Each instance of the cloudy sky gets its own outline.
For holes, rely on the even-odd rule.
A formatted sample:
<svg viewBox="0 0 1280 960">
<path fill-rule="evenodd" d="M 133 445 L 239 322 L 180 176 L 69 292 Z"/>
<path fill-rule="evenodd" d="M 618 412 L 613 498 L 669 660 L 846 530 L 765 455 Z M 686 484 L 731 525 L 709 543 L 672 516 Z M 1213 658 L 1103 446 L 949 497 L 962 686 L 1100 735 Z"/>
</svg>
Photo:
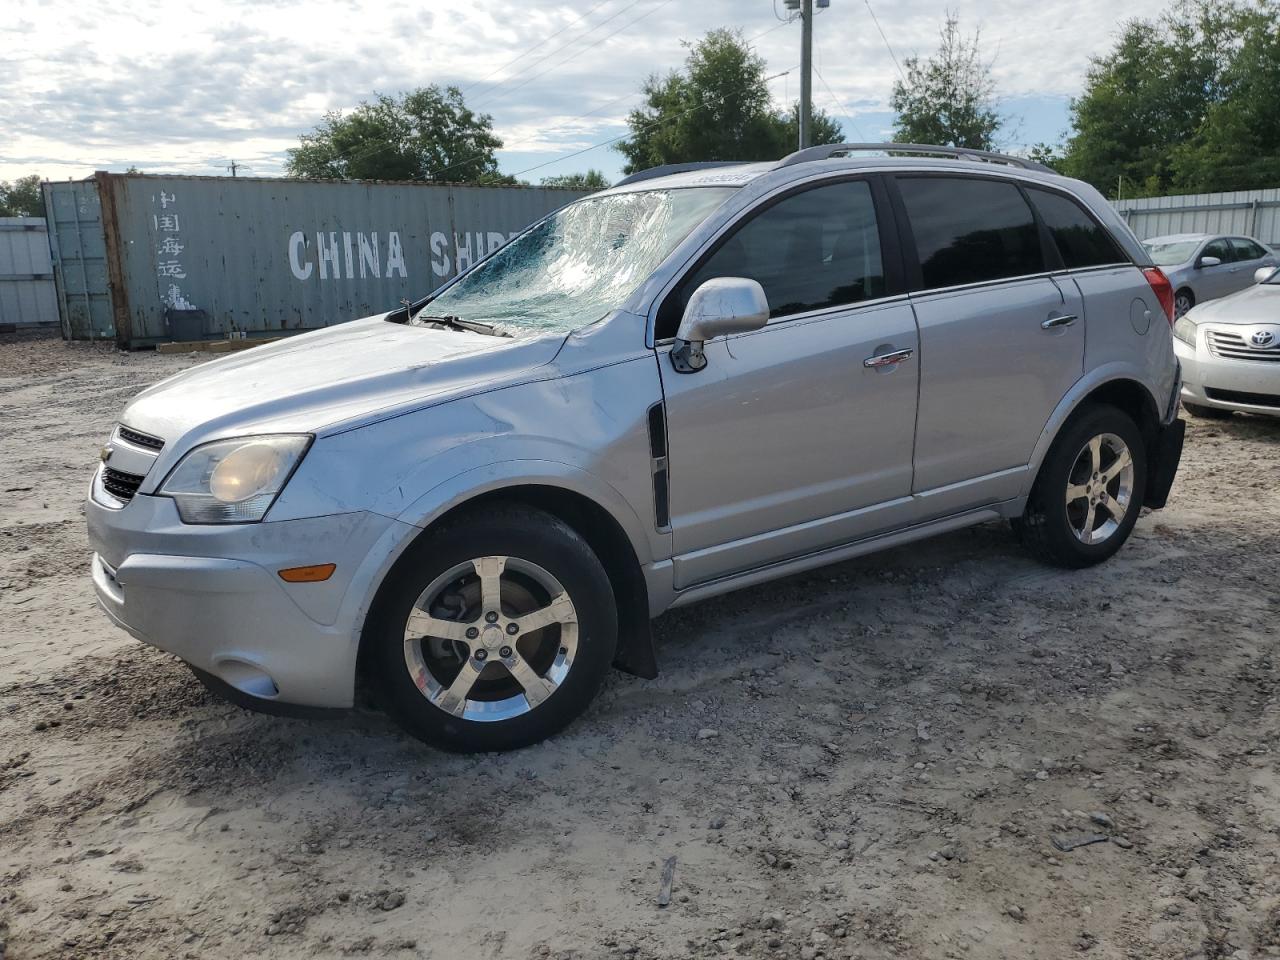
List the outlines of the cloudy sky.
<svg viewBox="0 0 1280 960">
<path fill-rule="evenodd" d="M 607 146 L 585 149 L 625 133 L 624 119 L 646 74 L 680 67 L 687 42 L 718 26 L 738 27 L 768 61 L 770 73 L 792 72 L 770 83 L 779 106 L 797 96 L 800 26 L 778 21 L 771 0 L 530 0 L 463 3 L 355 0 L 205 0 L 197 5 L 175 0 L 7 0 L 0 38 L 0 180 L 35 172 L 53 180 L 135 165 L 145 172 L 223 173 L 233 159 L 254 175 L 279 175 L 286 150 L 328 110 L 349 108 L 375 91 L 392 92 L 433 83 L 460 85 L 474 107 L 491 115 L 507 147 L 499 154 L 503 171 L 529 179 L 593 167 L 615 177 L 623 158 Z M 946 6 L 958 11 L 966 31 L 980 27 L 1010 123 L 1006 147 L 1059 140 L 1067 125 L 1067 99 L 1079 90 L 1090 55 L 1107 50 L 1126 18 L 1159 14 L 1171 0 L 950 0 L 835 0 L 815 19 L 815 103 L 842 121 L 848 139 L 886 139 L 893 119 L 886 102 L 897 71 L 894 59 L 933 51 Z M 870 11 L 878 17 L 889 46 L 877 30 Z"/>
</svg>

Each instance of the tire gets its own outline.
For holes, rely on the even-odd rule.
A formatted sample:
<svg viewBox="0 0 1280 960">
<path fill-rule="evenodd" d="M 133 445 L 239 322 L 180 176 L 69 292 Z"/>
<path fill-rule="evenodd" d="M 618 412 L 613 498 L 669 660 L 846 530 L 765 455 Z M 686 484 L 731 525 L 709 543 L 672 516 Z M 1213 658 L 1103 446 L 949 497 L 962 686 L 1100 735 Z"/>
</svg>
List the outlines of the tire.
<svg viewBox="0 0 1280 960">
<path fill-rule="evenodd" d="M 1111 405 L 1092 405 L 1077 413 L 1063 428 L 1042 464 L 1023 515 L 1014 525 L 1027 549 L 1040 561 L 1075 570 L 1101 563 L 1115 554 L 1128 538 L 1140 513 L 1147 479 L 1147 453 L 1142 435 L 1131 417 Z M 1123 465 L 1123 450 L 1129 452 L 1129 466 Z M 1101 487 L 1093 478 L 1101 473 Z"/>
<path fill-rule="evenodd" d="M 399 560 L 379 591 L 362 638 L 368 681 L 381 704 L 412 736 L 454 753 L 511 750 L 542 741 L 563 729 L 583 712 L 595 696 L 614 659 L 618 632 L 616 603 L 606 570 L 580 535 L 557 517 L 534 508 L 502 505 L 465 513 L 422 535 Z M 544 625 L 521 632 L 518 625 L 539 610 Z M 494 583 L 502 602 L 493 609 Z"/>
<path fill-rule="evenodd" d="M 1184 401 L 1181 405 L 1188 413 L 1197 418 L 1215 420 L 1223 420 L 1230 419 L 1232 415 L 1232 411 L 1218 408 L 1203 406 L 1196 404 L 1188 403 Z"/>
<path fill-rule="evenodd" d="M 1192 309 L 1196 303 L 1196 299 L 1194 294 L 1190 289 L 1182 288 L 1177 291 L 1175 295 L 1175 319 L 1179 319 Z"/>
</svg>

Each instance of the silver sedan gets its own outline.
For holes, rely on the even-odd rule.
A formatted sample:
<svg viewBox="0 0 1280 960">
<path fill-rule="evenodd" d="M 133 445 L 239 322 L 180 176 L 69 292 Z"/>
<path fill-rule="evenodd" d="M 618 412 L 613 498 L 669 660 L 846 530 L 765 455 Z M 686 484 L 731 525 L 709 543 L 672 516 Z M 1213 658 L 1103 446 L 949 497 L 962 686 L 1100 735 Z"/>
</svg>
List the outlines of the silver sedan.
<svg viewBox="0 0 1280 960">
<path fill-rule="evenodd" d="M 1229 417 L 1234 410 L 1280 417 L 1280 271 L 1271 266 L 1256 270 L 1254 286 L 1230 296 L 1194 308 L 1175 322 L 1175 351 L 1181 363 L 1184 380 L 1182 394 L 1183 406 L 1196 417 Z"/>
<path fill-rule="evenodd" d="M 1202 234 L 1179 234 L 1154 238 L 1144 241 L 1155 263 L 1168 277 L 1175 291 L 1175 315 L 1181 317 L 1198 304 L 1226 296 L 1251 286 L 1253 274 L 1260 268 L 1280 265 L 1280 259 L 1265 245 L 1249 237 Z"/>
</svg>

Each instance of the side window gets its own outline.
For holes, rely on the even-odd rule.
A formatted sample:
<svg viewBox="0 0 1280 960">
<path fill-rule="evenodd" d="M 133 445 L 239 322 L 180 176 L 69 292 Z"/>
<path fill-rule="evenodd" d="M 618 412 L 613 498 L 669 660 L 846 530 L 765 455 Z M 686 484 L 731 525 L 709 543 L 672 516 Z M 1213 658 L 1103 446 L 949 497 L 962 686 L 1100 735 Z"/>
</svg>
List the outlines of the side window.
<svg viewBox="0 0 1280 960">
<path fill-rule="evenodd" d="M 782 199 L 739 226 L 702 265 L 689 274 L 661 306 L 655 335 L 659 339 L 675 336 L 683 310 L 694 290 L 706 280 L 721 277 L 743 277 L 756 280 L 764 289 L 772 317 L 856 303 L 885 295 L 886 287 L 876 214 L 870 186 L 866 181 L 847 181 L 814 188 Z"/>
<path fill-rule="evenodd" d="M 1039 273 L 1046 270 L 1039 232 L 1031 210 L 1016 186 L 1012 182 L 973 178 L 927 177 L 900 177 L 897 181 L 913 231 L 925 287 L 932 289 Z"/>
<path fill-rule="evenodd" d="M 1027 193 L 1043 221 L 1050 231 L 1068 269 L 1075 269 L 1128 262 L 1128 257 L 1124 255 L 1110 235 L 1098 222 L 1075 201 L 1060 194 L 1035 188 L 1027 188 Z"/>
<path fill-rule="evenodd" d="M 1250 261 L 1264 258 L 1268 255 L 1258 244 L 1250 240 L 1239 238 L 1233 238 L 1232 244 L 1235 249 L 1235 261 Z"/>
<path fill-rule="evenodd" d="M 1201 257 L 1214 257 L 1219 259 L 1223 263 L 1228 263 L 1232 262 L 1234 255 L 1228 240 L 1224 238 L 1213 241 L 1206 245 L 1201 254 Z"/>
</svg>

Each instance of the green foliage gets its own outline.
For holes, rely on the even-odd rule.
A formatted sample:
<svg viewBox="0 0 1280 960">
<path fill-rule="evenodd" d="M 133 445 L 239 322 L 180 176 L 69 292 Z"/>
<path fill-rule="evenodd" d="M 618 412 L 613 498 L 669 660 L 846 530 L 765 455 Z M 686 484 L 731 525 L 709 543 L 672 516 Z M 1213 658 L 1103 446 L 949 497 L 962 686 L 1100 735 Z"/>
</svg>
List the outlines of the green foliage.
<svg viewBox="0 0 1280 960">
<path fill-rule="evenodd" d="M 289 150 L 285 169 L 290 176 L 320 179 L 378 179 L 497 184 L 515 181 L 499 173 L 495 152 L 503 143 L 492 131 L 492 116 L 474 113 L 466 106 L 459 88 L 431 85 L 394 97 L 380 94 L 371 102 L 365 101 L 349 113 L 330 112 L 313 133 L 301 135 L 299 147 Z"/>
<path fill-rule="evenodd" d="M 1033 145 L 1028 153 L 1028 159 L 1041 164 L 1061 173 L 1064 160 L 1061 155 L 1061 147 L 1041 142 Z"/>
<path fill-rule="evenodd" d="M 1071 104 L 1074 133 L 1068 141 L 1063 172 L 1087 180 L 1113 197 L 1122 187 L 1126 196 L 1187 192 L 1210 192 L 1276 186 L 1280 179 L 1280 120 L 1276 116 L 1274 95 L 1280 75 L 1280 38 L 1274 18 L 1263 5 L 1230 0 L 1204 5 L 1183 0 L 1158 21 L 1131 20 L 1111 53 L 1093 60 L 1083 94 Z"/>
<path fill-rule="evenodd" d="M 37 173 L 16 179 L 12 182 L 0 181 L 0 217 L 45 217 L 40 187 L 41 179 Z"/>
<path fill-rule="evenodd" d="M 739 31 L 718 28 L 690 47 L 684 71 L 649 77 L 643 87 L 646 103 L 627 116 L 632 135 L 615 146 L 627 159 L 623 171 L 632 173 L 662 164 L 719 160 L 774 160 L 795 149 L 798 142 L 798 107 L 787 112 L 774 109 L 768 88 L 765 60 L 751 50 Z M 841 143 L 842 135 L 839 125 L 820 110 L 814 110 L 812 143 Z"/>
<path fill-rule="evenodd" d="M 603 173 L 594 169 L 590 169 L 585 173 L 578 173 L 545 177 L 540 180 L 541 186 L 596 191 L 606 189 L 611 185 Z"/>
<path fill-rule="evenodd" d="M 979 32 L 967 38 L 960 33 L 958 16 L 948 13 L 940 35 L 940 45 L 935 55 L 922 63 L 918 57 L 910 57 L 904 62 L 906 81 L 895 81 L 890 103 L 898 115 L 895 125 L 895 138 L 898 142 L 953 146 L 987 150 L 994 149 L 996 135 L 1004 122 L 997 109 L 991 64 L 982 60 Z"/>
</svg>

